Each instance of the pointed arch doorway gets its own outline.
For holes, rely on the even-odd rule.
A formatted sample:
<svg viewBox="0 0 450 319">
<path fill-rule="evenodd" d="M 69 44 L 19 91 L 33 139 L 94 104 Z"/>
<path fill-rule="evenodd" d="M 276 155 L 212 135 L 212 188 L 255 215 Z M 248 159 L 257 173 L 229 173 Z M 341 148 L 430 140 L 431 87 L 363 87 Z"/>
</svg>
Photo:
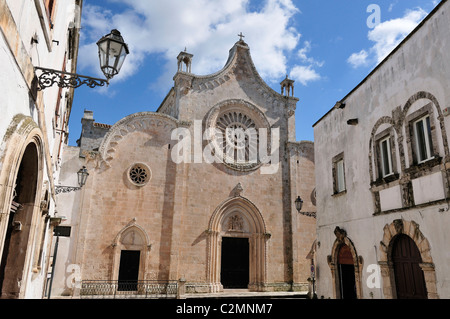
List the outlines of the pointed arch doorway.
<svg viewBox="0 0 450 319">
<path fill-rule="evenodd" d="M 249 280 L 249 238 L 231 237 L 222 237 L 221 252 L 221 276 L 220 281 L 224 289 L 237 289 L 248 288 Z"/>
<path fill-rule="evenodd" d="M 248 200 L 240 196 L 226 199 L 216 210 L 211 217 L 208 229 L 208 262 L 207 275 L 211 292 L 217 292 L 221 291 L 225 288 L 247 288 L 252 291 L 264 291 L 266 280 L 266 242 L 270 237 L 267 233 L 263 218 L 256 206 Z"/>
<path fill-rule="evenodd" d="M 113 242 L 112 267 L 112 273 L 111 280 L 118 280 L 118 291 L 136 291 L 138 287 L 138 281 L 146 279 L 145 275 L 148 268 L 148 257 L 151 245 L 150 244 L 149 238 L 145 230 L 136 223 L 135 217 L 132 221 L 117 234 Z"/>
</svg>

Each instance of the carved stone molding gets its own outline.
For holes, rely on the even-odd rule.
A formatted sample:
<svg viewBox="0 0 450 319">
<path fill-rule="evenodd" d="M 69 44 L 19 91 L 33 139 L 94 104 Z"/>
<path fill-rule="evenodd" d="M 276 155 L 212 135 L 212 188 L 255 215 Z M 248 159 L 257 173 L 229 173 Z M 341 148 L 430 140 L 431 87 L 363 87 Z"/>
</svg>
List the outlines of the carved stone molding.
<svg viewBox="0 0 450 319">
<path fill-rule="evenodd" d="M 124 137 L 133 132 L 138 131 L 148 131 L 151 135 L 158 131 L 160 135 L 163 132 L 169 136 L 171 131 L 176 128 L 181 126 L 185 127 L 188 123 L 181 122 L 170 116 L 165 114 L 152 112 L 138 112 L 130 115 L 122 119 L 112 126 L 108 133 L 105 136 L 99 149 L 99 153 L 101 157 L 101 163 L 107 167 L 111 167 L 111 161 L 114 159 L 116 151 L 116 147 Z"/>
<path fill-rule="evenodd" d="M 354 266 L 354 270 L 356 290 L 356 295 L 358 299 L 362 297 L 362 289 L 361 284 L 362 280 L 363 264 L 364 260 L 363 260 L 362 256 L 358 256 L 356 249 L 352 241 L 348 238 L 346 230 L 343 229 L 338 226 L 335 226 L 334 233 L 336 237 L 331 251 L 331 255 L 327 255 L 327 261 L 330 268 L 333 280 L 333 290 L 335 298 L 341 298 L 340 285 L 340 276 L 338 267 L 338 255 L 341 248 L 344 245 L 348 246 L 352 255 Z"/>
<path fill-rule="evenodd" d="M 436 286 L 436 279 L 433 260 L 431 254 L 431 247 L 427 239 L 421 231 L 419 225 L 415 221 L 411 221 L 400 219 L 396 219 L 390 225 L 386 224 L 383 229 L 383 239 L 380 243 L 379 250 L 380 251 L 378 263 L 380 266 L 385 265 L 388 266 L 382 267 L 383 291 L 385 298 L 396 298 L 395 277 L 393 267 L 392 254 L 393 244 L 397 235 L 403 234 L 409 236 L 415 243 L 419 250 L 422 262 L 419 266 L 424 270 L 426 287 L 427 288 L 428 298 L 432 299 L 439 298 Z"/>
<path fill-rule="evenodd" d="M 343 229 L 342 229 L 338 226 L 335 227 L 334 233 L 339 243 L 344 243 L 344 241 L 347 236 L 347 232 Z"/>
<path fill-rule="evenodd" d="M 207 137 L 215 147 L 217 160 L 229 168 L 239 171 L 249 171 L 254 170 L 261 166 L 264 159 L 258 158 L 250 158 L 250 154 L 261 155 L 258 148 L 260 129 L 266 129 L 267 135 L 268 147 L 267 154 L 270 154 L 271 128 L 269 123 L 264 113 L 254 104 L 242 99 L 230 99 L 219 103 L 211 108 L 205 118 L 205 124 L 209 134 Z M 236 146 L 227 134 L 227 129 L 232 129 L 228 133 L 236 129 L 235 133 L 241 133 L 240 137 L 235 137 L 236 141 L 242 141 Z M 232 150 L 232 155 L 229 154 L 228 150 Z M 245 146 L 244 148 L 238 146 Z"/>
<path fill-rule="evenodd" d="M 243 188 L 241 184 L 242 183 L 238 183 L 233 189 L 231 193 L 230 192 L 230 197 L 237 197 L 241 196 L 242 191 L 243 193 Z"/>
<path fill-rule="evenodd" d="M 264 290 L 267 276 L 267 242 L 270 236 L 266 229 L 264 220 L 261 214 L 255 205 L 248 200 L 242 197 L 234 197 L 226 200 L 220 205 L 217 208 L 211 217 L 208 227 L 208 240 L 207 244 L 208 248 L 207 277 L 210 284 L 210 291 L 213 292 L 221 291 L 223 288 L 220 282 L 220 242 L 224 236 L 240 237 L 249 239 L 249 249 L 254 252 L 250 255 L 249 266 L 249 289 L 253 291 L 260 291 Z"/>
<path fill-rule="evenodd" d="M 228 219 L 228 231 L 244 231 L 244 220 L 241 215 L 236 214 L 231 216 Z"/>
</svg>

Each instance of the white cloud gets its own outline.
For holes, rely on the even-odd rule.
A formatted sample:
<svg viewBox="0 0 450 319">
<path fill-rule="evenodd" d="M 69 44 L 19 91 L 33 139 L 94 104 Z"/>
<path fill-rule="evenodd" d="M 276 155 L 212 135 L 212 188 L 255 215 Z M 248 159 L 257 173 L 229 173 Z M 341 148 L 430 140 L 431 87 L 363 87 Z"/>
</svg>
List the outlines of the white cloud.
<svg viewBox="0 0 450 319">
<path fill-rule="evenodd" d="M 245 35 L 244 40 L 249 44 L 254 62 L 262 77 L 267 81 L 278 81 L 287 71 L 286 53 L 296 49 L 301 34 L 294 28 L 290 26 L 292 17 L 299 12 L 291 0 L 265 0 L 264 5 L 259 7 L 258 11 L 249 11 L 249 0 L 190 0 L 187 6 L 185 0 L 150 1 L 144 0 L 110 0 L 128 6 L 128 10 L 121 12 L 112 12 L 96 6 L 87 4 L 83 7 L 82 31 L 84 40 L 80 48 L 79 61 L 81 69 L 98 70 L 98 60 L 95 42 L 103 35 L 109 33 L 111 28 L 118 28 L 131 50 L 120 74 L 113 81 L 120 81 L 135 74 L 151 53 L 161 54 L 164 62 L 165 73 L 161 75 L 160 83 L 166 89 L 176 71 L 176 56 L 186 47 L 188 52 L 194 54 L 192 72 L 201 75 L 216 72 L 223 67 L 228 57 L 228 51 L 238 39 L 237 35 L 241 32 Z"/>
<path fill-rule="evenodd" d="M 323 61 L 321 62 L 317 61 L 313 58 L 307 56 L 307 55 L 311 50 L 311 42 L 309 41 L 305 41 L 304 43 L 304 47 L 302 48 L 298 51 L 298 55 L 302 62 L 307 63 L 320 67 L 322 67 L 324 63 Z"/>
<path fill-rule="evenodd" d="M 423 20 L 427 13 L 422 8 L 418 8 L 406 11 L 403 17 L 386 21 L 379 24 L 374 28 L 368 32 L 368 39 L 375 43 L 370 49 L 366 50 L 364 49 L 357 53 L 353 53 L 346 61 L 354 67 L 363 66 L 373 63 L 379 63 L 390 54 L 395 47 Z"/>
<path fill-rule="evenodd" d="M 311 65 L 309 66 L 303 66 L 297 65 L 291 70 L 290 77 L 306 86 L 309 82 L 316 81 L 320 79 L 321 79 L 321 76 L 314 69 L 313 70 Z"/>
<path fill-rule="evenodd" d="M 422 20 L 426 16 L 426 12 L 420 8 L 413 10 L 407 11 L 404 17 L 396 19 L 394 19 L 381 23 L 368 33 L 369 40 L 375 42 L 374 48 L 378 63 L 380 62 L 414 29 Z"/>
<path fill-rule="evenodd" d="M 358 68 L 356 67 L 367 65 L 368 61 L 367 60 L 369 55 L 367 51 L 364 49 L 357 53 L 353 53 L 348 59 L 347 62 L 351 64 L 354 68 Z"/>
<path fill-rule="evenodd" d="M 314 81 L 321 79 L 320 75 L 314 68 L 318 67 L 322 67 L 325 63 L 323 61 L 319 61 L 307 55 L 310 53 L 312 46 L 311 41 L 304 41 L 304 44 L 302 48 L 298 50 L 297 55 L 299 58 L 302 65 L 294 65 L 290 73 L 290 77 L 294 80 L 299 82 L 306 87 L 308 83 Z"/>
</svg>

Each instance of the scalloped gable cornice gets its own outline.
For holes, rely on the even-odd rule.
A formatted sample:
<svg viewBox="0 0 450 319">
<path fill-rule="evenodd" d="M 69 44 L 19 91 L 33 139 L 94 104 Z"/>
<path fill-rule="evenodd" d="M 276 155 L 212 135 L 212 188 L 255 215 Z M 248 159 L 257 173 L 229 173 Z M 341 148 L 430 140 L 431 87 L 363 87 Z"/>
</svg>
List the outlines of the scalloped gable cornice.
<svg viewBox="0 0 450 319">
<path fill-rule="evenodd" d="M 272 89 L 262 78 L 258 72 L 251 57 L 249 46 L 243 41 L 239 41 L 230 49 L 228 59 L 224 67 L 217 72 L 207 75 L 197 75 L 180 71 L 174 76 L 175 88 L 177 85 L 177 81 L 182 77 L 184 85 L 188 79 L 189 84 L 186 86 L 195 91 L 205 91 L 220 86 L 234 77 L 245 76 L 249 79 L 254 79 L 255 85 L 261 93 L 271 95 L 275 98 L 287 98 L 285 96 Z M 297 102 L 300 99 L 293 97 L 287 97 Z"/>
</svg>

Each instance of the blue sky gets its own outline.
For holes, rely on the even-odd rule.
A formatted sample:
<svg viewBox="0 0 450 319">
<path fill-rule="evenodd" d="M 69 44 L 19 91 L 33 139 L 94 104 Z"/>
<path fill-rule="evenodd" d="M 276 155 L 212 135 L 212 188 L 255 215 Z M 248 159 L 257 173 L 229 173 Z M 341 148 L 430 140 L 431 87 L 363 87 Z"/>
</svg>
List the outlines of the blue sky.
<svg viewBox="0 0 450 319">
<path fill-rule="evenodd" d="M 238 33 L 243 32 L 257 70 L 269 86 L 280 93 L 280 83 L 287 74 L 295 81 L 295 96 L 299 98 L 296 114 L 296 140 L 314 140 L 312 125 L 367 76 L 370 72 L 440 1 L 434 0 L 266 0 L 259 1 L 250 0 L 84 0 L 82 15 L 82 25 L 77 73 L 97 77 L 103 77 L 99 68 L 96 41 L 112 29 L 119 29 L 129 46 L 130 52 L 119 75 L 112 79 L 108 88 L 95 88 L 81 87 L 76 90 L 69 126 L 69 145 L 75 145 L 81 131 L 81 118 L 85 109 L 94 111 L 95 122 L 113 124 L 131 113 L 156 110 L 173 85 L 173 80 L 177 67 L 176 56 L 185 49 L 193 54 L 192 73 L 199 75 L 211 74 L 222 69 L 228 57 L 228 50 L 239 40 Z"/>
</svg>

